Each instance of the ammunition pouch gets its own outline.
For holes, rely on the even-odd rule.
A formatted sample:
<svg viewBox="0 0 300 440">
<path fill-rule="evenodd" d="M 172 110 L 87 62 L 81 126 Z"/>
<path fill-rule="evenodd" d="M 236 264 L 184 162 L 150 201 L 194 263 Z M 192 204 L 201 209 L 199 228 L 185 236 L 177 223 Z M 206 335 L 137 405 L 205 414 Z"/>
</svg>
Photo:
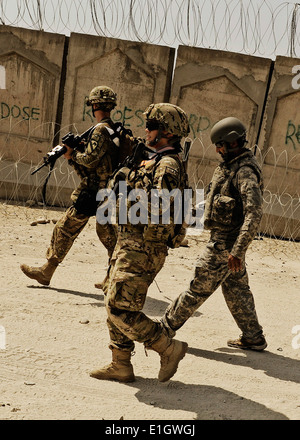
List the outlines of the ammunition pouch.
<svg viewBox="0 0 300 440">
<path fill-rule="evenodd" d="M 232 220 L 233 212 L 235 205 L 235 199 L 231 198 L 231 197 L 219 194 L 216 194 L 213 199 L 211 215 L 211 220 L 215 221 L 215 222 L 227 225 L 231 224 Z"/>
</svg>

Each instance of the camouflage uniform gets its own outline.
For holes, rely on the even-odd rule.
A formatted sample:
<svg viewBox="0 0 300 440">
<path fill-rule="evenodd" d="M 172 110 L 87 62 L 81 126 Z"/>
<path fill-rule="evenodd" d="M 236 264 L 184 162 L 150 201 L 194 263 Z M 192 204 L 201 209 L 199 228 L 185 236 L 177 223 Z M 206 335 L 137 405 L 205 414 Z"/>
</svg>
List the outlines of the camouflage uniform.
<svg viewBox="0 0 300 440">
<path fill-rule="evenodd" d="M 48 261 L 59 263 L 63 261 L 74 241 L 83 229 L 91 216 L 79 212 L 74 206 L 81 192 L 87 189 L 97 190 L 105 187 L 108 178 L 117 166 L 118 158 L 118 148 L 112 141 L 106 127 L 113 128 L 113 122 L 109 119 L 105 119 L 96 125 L 91 135 L 83 152 L 73 150 L 72 158 L 69 162 L 80 177 L 81 181 L 77 189 L 73 191 L 71 197 L 73 204 L 56 224 L 52 235 L 51 242 L 46 255 Z M 96 231 L 99 238 L 107 250 L 109 257 L 111 256 L 116 242 L 116 232 L 113 225 L 101 225 L 96 222 Z"/>
<path fill-rule="evenodd" d="M 134 224 L 119 225 L 117 243 L 112 258 L 107 278 L 103 288 L 105 295 L 105 302 L 108 315 L 107 322 L 110 334 L 111 346 L 123 351 L 132 351 L 134 347 L 134 341 L 142 342 L 147 346 L 158 340 L 162 333 L 162 329 L 159 323 L 152 320 L 141 311 L 144 305 L 148 289 L 157 274 L 162 268 L 168 253 L 168 245 L 174 237 L 175 232 L 174 217 L 171 209 L 170 224 L 150 224 L 150 218 L 148 224 Z M 172 148 L 167 155 L 155 154 L 149 161 L 144 161 L 137 170 L 128 174 L 127 182 L 130 189 L 144 189 L 149 196 L 148 214 L 151 214 L 150 197 L 150 189 L 166 189 L 171 190 L 177 188 L 181 189 L 184 184 L 184 168 L 181 160 Z"/>
<path fill-rule="evenodd" d="M 37 281 L 41 284 L 48 286 L 56 269 L 66 256 L 74 241 L 86 225 L 90 217 L 96 214 L 97 205 L 96 196 L 98 190 L 105 187 L 108 179 L 118 164 L 119 154 L 117 144 L 111 135 L 116 135 L 113 123 L 109 116 L 110 112 L 116 105 L 117 96 L 111 88 L 104 86 L 97 86 L 91 90 L 90 94 L 86 101 L 87 106 L 92 106 L 92 111 L 98 123 L 90 133 L 89 137 L 80 144 L 79 148 L 73 149 L 67 145 L 65 157 L 69 159 L 69 164 L 73 166 L 81 180 L 79 187 L 72 193 L 71 198 L 73 203 L 54 227 L 50 244 L 46 254 L 46 263 L 40 267 L 33 267 L 23 263 L 20 267 L 26 276 Z M 96 223 L 97 235 L 106 248 L 110 258 L 116 241 L 116 229 L 111 225 L 100 225 Z"/>
<path fill-rule="evenodd" d="M 255 309 L 254 300 L 248 284 L 248 277 L 245 265 L 245 252 L 257 233 L 262 214 L 262 197 L 263 185 L 261 171 L 254 156 L 250 150 L 244 149 L 242 154 L 228 162 L 222 162 L 215 170 L 206 200 L 204 218 L 204 227 L 211 231 L 210 240 L 203 254 L 196 265 L 194 276 L 188 289 L 180 295 L 168 308 L 162 321 L 171 336 L 175 336 L 175 331 L 179 329 L 220 285 L 225 299 L 230 311 L 242 333 L 243 337 L 254 340 L 262 334 L 262 328 L 258 321 Z M 228 267 L 228 259 L 229 253 L 243 261 L 243 270 L 238 272 L 231 272 Z"/>
<path fill-rule="evenodd" d="M 184 165 L 177 153 L 181 151 L 180 140 L 189 133 L 188 118 L 182 109 L 170 103 L 150 104 L 144 112 L 148 145 L 154 147 L 155 151 L 147 160 L 140 160 L 145 149 L 142 143 L 137 146 L 131 158 L 127 163 L 128 167 L 123 166 L 115 175 L 113 187 L 118 194 L 118 237 L 106 279 L 103 284 L 107 314 L 107 322 L 110 335 L 110 348 L 112 352 L 112 361 L 109 365 L 91 371 L 89 376 L 102 380 L 117 380 L 121 382 L 133 382 L 135 378 L 131 357 L 135 341 L 140 342 L 160 355 L 160 368 L 157 379 L 161 382 L 166 382 L 176 373 L 179 363 L 187 353 L 188 343 L 169 338 L 159 322 L 151 319 L 142 312 L 149 286 L 162 267 L 168 252 L 168 246 L 174 247 L 179 246 L 183 236 L 184 224 L 178 222 L 176 217 L 178 207 L 169 192 L 177 189 L 180 194 L 187 180 Z M 169 207 L 165 208 L 163 197 L 168 193 Z M 126 184 L 130 191 L 124 198 Z M 168 223 L 166 219 L 166 210 L 168 214 Z"/>
</svg>

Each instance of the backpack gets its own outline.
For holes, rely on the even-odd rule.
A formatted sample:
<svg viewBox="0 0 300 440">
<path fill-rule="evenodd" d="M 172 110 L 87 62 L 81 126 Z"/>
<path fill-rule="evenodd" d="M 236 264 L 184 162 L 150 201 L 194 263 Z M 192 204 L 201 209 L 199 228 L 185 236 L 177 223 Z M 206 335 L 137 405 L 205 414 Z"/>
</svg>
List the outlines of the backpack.
<svg viewBox="0 0 300 440">
<path fill-rule="evenodd" d="M 119 146 L 118 162 L 119 164 L 123 162 L 125 158 L 131 155 L 135 146 L 137 142 L 136 138 L 134 138 L 131 129 L 125 128 L 123 124 L 119 122 L 115 123 L 113 128 L 106 127 L 111 139 L 118 148 Z"/>
</svg>

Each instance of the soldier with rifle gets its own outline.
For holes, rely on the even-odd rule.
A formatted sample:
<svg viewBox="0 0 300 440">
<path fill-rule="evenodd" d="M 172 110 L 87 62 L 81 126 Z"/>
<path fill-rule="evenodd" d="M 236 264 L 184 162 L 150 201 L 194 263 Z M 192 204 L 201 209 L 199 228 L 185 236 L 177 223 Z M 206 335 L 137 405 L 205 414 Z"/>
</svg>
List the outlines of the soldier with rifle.
<svg viewBox="0 0 300 440">
<path fill-rule="evenodd" d="M 122 382 L 131 382 L 135 380 L 131 357 L 136 342 L 143 343 L 146 349 L 154 350 L 160 357 L 161 366 L 158 376 L 159 381 L 164 382 L 170 379 L 176 372 L 179 362 L 185 355 L 188 347 L 186 343 L 169 338 L 160 324 L 146 315 L 142 310 L 145 302 L 148 289 L 163 266 L 170 247 L 179 247 L 184 236 L 184 224 L 176 223 L 174 206 L 170 210 L 170 221 L 167 225 L 161 220 L 164 209 L 158 202 L 159 222 L 151 222 L 151 190 L 160 192 L 178 190 L 182 194 L 188 183 L 185 165 L 180 156 L 181 150 L 181 139 L 189 134 L 189 127 L 187 115 L 180 107 L 168 103 L 150 104 L 145 111 L 147 146 L 153 150 L 151 156 L 143 160 L 143 144 L 138 145 L 131 160 L 117 171 L 111 185 L 119 196 L 117 200 L 118 232 L 117 242 L 110 263 L 106 279 L 103 284 L 106 308 L 108 317 L 107 322 L 110 339 L 109 347 L 112 351 L 112 361 L 109 365 L 90 371 L 90 376 L 102 380 L 116 380 Z M 120 220 L 120 192 L 117 185 L 123 180 L 130 190 L 139 190 L 145 194 L 144 202 L 147 207 L 148 217 L 145 222 L 131 222 L 129 216 L 125 225 Z M 126 207 L 130 207 L 130 200 Z"/>
<path fill-rule="evenodd" d="M 57 267 L 64 259 L 76 239 L 87 223 L 90 217 L 95 215 L 97 207 L 96 196 L 98 190 L 106 186 L 108 178 L 114 171 L 118 165 L 120 158 L 118 142 L 114 142 L 115 126 L 110 116 L 111 111 L 115 108 L 117 101 L 116 93 L 110 88 L 105 86 L 98 86 L 92 89 L 86 103 L 92 107 L 93 114 L 96 119 L 97 124 L 82 135 L 75 137 L 70 133 L 62 138 L 63 145 L 55 147 L 47 156 L 43 165 L 33 172 L 34 173 L 47 164 L 53 167 L 55 161 L 59 156 L 64 155 L 81 179 L 79 186 L 74 190 L 71 196 L 72 204 L 56 224 L 53 231 L 51 241 L 46 254 L 46 263 L 40 267 L 32 267 L 24 264 L 20 266 L 25 275 L 44 285 L 48 286 Z M 96 231 L 100 240 L 107 250 L 109 259 L 111 257 L 116 241 L 115 226 L 110 224 L 101 225 L 96 221 Z"/>
</svg>

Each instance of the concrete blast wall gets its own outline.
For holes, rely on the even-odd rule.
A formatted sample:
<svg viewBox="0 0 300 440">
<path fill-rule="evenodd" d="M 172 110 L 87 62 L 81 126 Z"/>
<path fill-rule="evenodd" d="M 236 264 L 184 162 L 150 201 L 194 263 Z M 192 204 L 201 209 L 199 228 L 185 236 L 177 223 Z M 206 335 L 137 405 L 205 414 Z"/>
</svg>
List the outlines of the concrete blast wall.
<svg viewBox="0 0 300 440">
<path fill-rule="evenodd" d="M 143 112 L 150 103 L 163 101 L 169 98 L 169 93 L 175 50 L 171 48 L 121 40 L 78 34 L 72 34 L 70 38 L 67 62 L 67 71 L 64 98 L 62 126 L 62 132 L 77 129 L 80 133 L 95 123 L 90 107 L 85 107 L 85 99 L 92 88 L 98 85 L 106 85 L 112 88 L 117 94 L 117 106 L 112 113 L 112 120 L 123 122 L 125 126 L 131 128 L 135 135 L 144 137 L 145 131 Z"/>
<path fill-rule="evenodd" d="M 197 138 L 190 152 L 189 169 L 189 175 L 194 185 L 200 182 L 205 185 L 209 182 L 218 159 L 215 149 L 211 144 L 210 137 L 210 130 L 217 121 L 228 116 L 233 116 L 241 119 L 247 128 L 249 144 L 253 146 L 257 141 L 257 136 L 261 118 L 271 65 L 271 60 L 233 53 L 221 51 L 179 46 L 171 94 L 171 102 L 180 106 L 188 112 L 190 121 L 192 138 Z"/>
<path fill-rule="evenodd" d="M 47 168 L 43 168 L 37 175 L 31 176 L 29 170 L 42 161 L 44 156 L 61 137 L 69 131 L 81 133 L 95 123 L 90 107 L 85 107 L 85 99 L 91 89 L 98 85 L 108 85 L 118 94 L 118 105 L 112 114 L 113 121 L 122 121 L 126 127 L 130 127 L 137 136 L 144 136 L 144 120 L 141 114 L 151 102 L 168 100 L 169 96 L 175 49 L 166 47 L 72 33 L 69 39 L 63 36 L 4 26 L 0 26 L 0 65 L 6 69 L 6 89 L 1 91 L 1 110 L 0 129 L 1 155 L 0 182 L 6 181 L 1 186 L 0 197 L 5 197 L 9 194 L 18 199 L 26 200 L 32 185 L 41 185 L 48 173 Z M 66 180 L 68 166 L 62 157 L 57 162 L 60 172 L 52 173 L 47 185 L 47 203 L 68 205 L 71 192 L 79 180 L 73 173 L 72 179 Z M 21 171 L 22 181 L 20 183 L 20 173 L 16 176 L 15 161 L 19 161 L 17 170 Z"/>
<path fill-rule="evenodd" d="M 92 88 L 98 85 L 105 85 L 110 87 L 117 93 L 117 106 L 111 113 L 113 121 L 122 123 L 133 131 L 136 136 L 144 137 L 145 131 L 145 123 L 142 114 L 148 105 L 155 101 L 163 101 L 168 99 L 175 50 L 171 48 L 146 44 L 73 33 L 70 37 L 67 60 L 67 68 L 64 92 L 61 132 L 63 134 L 69 131 L 81 133 L 97 122 L 93 117 L 91 107 L 85 106 L 85 100 Z M 68 167 L 64 160 L 61 168 Z"/>
<path fill-rule="evenodd" d="M 32 185 L 36 184 L 37 177 L 31 177 L 29 171 L 33 164 L 37 164 L 52 146 L 55 132 L 58 128 L 56 125 L 65 39 L 63 35 L 28 30 L 5 26 L 0 26 L 0 64 L 5 71 L 5 88 L 0 90 L 0 167 L 1 197 L 13 191 L 14 197 L 23 200 L 27 198 Z M 23 177 L 21 182 L 15 166 L 16 162 L 20 163 L 19 171 Z M 16 181 L 20 183 L 16 190 Z"/>
<path fill-rule="evenodd" d="M 272 234 L 289 238 L 300 239 L 300 200 L 299 196 L 300 190 L 300 88 L 295 88 L 295 74 L 293 74 L 293 67 L 298 65 L 300 71 L 300 59 L 281 57 L 277 57 L 275 63 L 268 95 L 259 142 L 264 164 L 263 169 L 265 184 L 265 191 L 266 205 L 262 228 L 268 226 Z"/>
<path fill-rule="evenodd" d="M 291 238 L 299 238 L 299 178 L 300 118 L 299 91 L 292 87 L 292 69 L 300 60 L 289 58 L 277 57 L 275 63 L 269 59 L 215 50 L 180 46 L 177 52 L 176 64 L 174 66 L 175 48 L 74 33 L 69 37 L 0 25 L 0 195 L 26 201 L 27 189 L 33 186 L 39 187 L 48 173 L 45 168 L 32 177 L 30 173 L 51 147 L 60 141 L 61 137 L 69 131 L 82 133 L 95 123 L 90 108 L 85 106 L 85 99 L 91 89 L 97 85 L 108 85 L 118 94 L 118 105 L 112 113 L 113 120 L 123 122 L 137 136 L 144 137 L 144 120 L 141 114 L 150 103 L 169 101 L 182 107 L 188 113 L 191 129 L 192 146 L 188 167 L 191 186 L 201 188 L 207 185 L 218 160 L 215 150 L 210 141 L 210 129 L 216 121 L 228 116 L 237 116 L 247 126 L 249 146 L 258 144 L 257 155 L 262 164 L 266 185 L 266 202 L 262 229 L 266 232 Z M 57 161 L 58 168 L 51 176 L 47 188 L 47 203 L 68 206 L 70 194 L 77 182 L 73 172 L 72 178 L 60 177 L 70 175 L 66 161 L 62 158 Z M 22 178 L 16 174 L 16 168 L 22 171 Z M 283 209 L 290 200 L 289 209 Z"/>
</svg>

